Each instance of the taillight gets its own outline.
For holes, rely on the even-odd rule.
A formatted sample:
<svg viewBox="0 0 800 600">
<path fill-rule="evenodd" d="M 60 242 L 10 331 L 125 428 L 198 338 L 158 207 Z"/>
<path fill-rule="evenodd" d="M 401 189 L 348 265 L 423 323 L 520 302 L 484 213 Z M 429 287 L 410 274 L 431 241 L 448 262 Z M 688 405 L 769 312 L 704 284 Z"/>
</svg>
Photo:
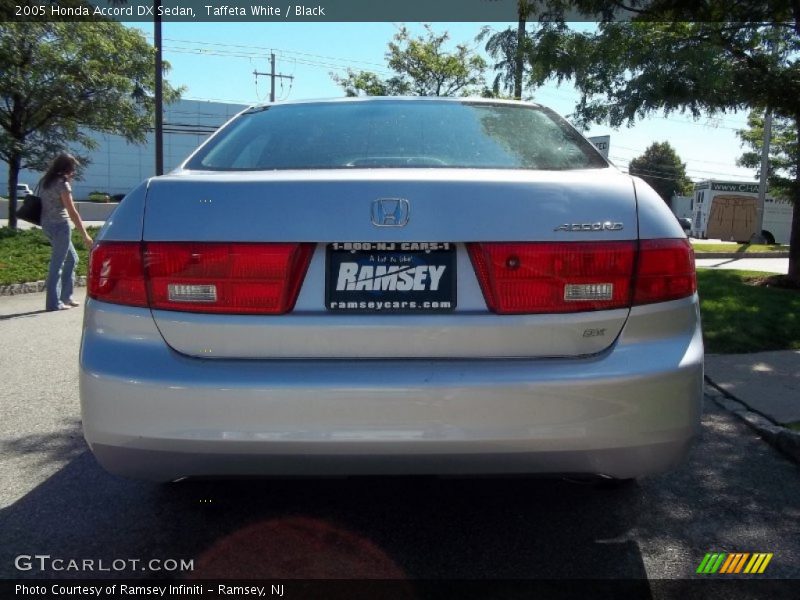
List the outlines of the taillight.
<svg viewBox="0 0 800 600">
<path fill-rule="evenodd" d="M 311 244 L 206 243 L 147 243 L 145 249 L 145 265 L 152 308 L 183 311 L 246 314 L 279 314 L 292 310 L 305 274 L 313 248 Z"/>
<path fill-rule="evenodd" d="M 88 277 L 88 295 L 92 298 L 105 302 L 144 307 L 148 306 L 142 258 L 142 245 L 137 242 L 99 242 L 92 247 L 89 264 Z"/>
<path fill-rule="evenodd" d="M 521 313 L 560 313 L 610 309 L 629 306 L 631 276 L 633 272 L 635 249 L 635 242 L 584 242 L 578 243 L 487 243 L 469 244 L 469 251 L 489 310 L 502 314 Z"/>
<path fill-rule="evenodd" d="M 467 246 L 489 310 L 501 314 L 526 313 L 561 313 L 606 310 L 665 301 L 691 296 L 696 290 L 693 254 L 687 239 L 659 239 L 642 241 L 535 243 L 474 243 Z"/>
<path fill-rule="evenodd" d="M 138 295 L 127 297 L 122 288 L 113 298 L 103 293 L 103 279 L 94 280 L 95 269 L 90 278 L 90 296 L 99 300 L 169 310 L 214 313 L 241 314 L 278 314 L 290 311 L 294 306 L 313 252 L 314 244 L 206 243 L 168 242 L 150 243 L 109 243 L 97 245 L 92 252 L 92 265 L 96 264 L 95 255 L 108 263 L 106 280 L 116 282 L 115 267 L 122 268 L 136 260 Z M 106 255 L 119 258 L 111 261 L 105 259 Z M 127 262 L 121 259 L 127 255 Z"/>
<path fill-rule="evenodd" d="M 693 249 L 687 239 L 656 239 L 640 241 L 637 272 L 633 300 L 634 305 L 654 303 L 677 299 L 693 295 L 697 290 Z"/>
</svg>

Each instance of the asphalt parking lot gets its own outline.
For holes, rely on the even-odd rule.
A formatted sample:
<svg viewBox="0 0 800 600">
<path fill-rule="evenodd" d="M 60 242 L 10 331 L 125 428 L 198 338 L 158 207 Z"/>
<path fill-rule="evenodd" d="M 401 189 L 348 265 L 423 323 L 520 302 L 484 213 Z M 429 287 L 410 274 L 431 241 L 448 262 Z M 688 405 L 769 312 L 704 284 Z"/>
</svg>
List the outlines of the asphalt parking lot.
<svg viewBox="0 0 800 600">
<path fill-rule="evenodd" d="M 42 294 L 0 298 L 0 337 L 6 344 L 1 368 L 0 418 L 0 578 L 78 578 L 88 573 L 18 568 L 17 556 L 42 554 L 69 559 L 192 559 L 194 576 L 221 576 L 452 579 L 562 578 L 622 578 L 651 580 L 691 578 L 707 552 L 774 552 L 767 574 L 771 578 L 800 578 L 800 469 L 714 403 L 706 401 L 702 434 L 688 462 L 679 469 L 615 491 L 565 481 L 524 478 L 381 478 L 218 481 L 163 485 L 125 480 L 108 475 L 97 465 L 82 438 L 77 383 L 77 364 L 82 308 L 45 314 Z M 171 572 L 142 570 L 138 564 L 103 576 L 147 577 L 182 576 Z"/>
</svg>

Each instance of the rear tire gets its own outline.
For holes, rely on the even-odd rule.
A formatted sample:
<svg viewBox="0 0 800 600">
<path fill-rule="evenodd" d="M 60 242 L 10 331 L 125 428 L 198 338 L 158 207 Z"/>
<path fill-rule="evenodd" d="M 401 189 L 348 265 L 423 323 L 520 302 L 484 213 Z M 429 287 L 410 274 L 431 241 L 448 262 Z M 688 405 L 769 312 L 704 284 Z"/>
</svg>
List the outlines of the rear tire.
<svg viewBox="0 0 800 600">
<path fill-rule="evenodd" d="M 775 240 L 774 235 L 770 232 L 766 230 L 762 230 L 762 236 L 765 240 L 766 244 L 772 245 L 775 244 Z"/>
</svg>

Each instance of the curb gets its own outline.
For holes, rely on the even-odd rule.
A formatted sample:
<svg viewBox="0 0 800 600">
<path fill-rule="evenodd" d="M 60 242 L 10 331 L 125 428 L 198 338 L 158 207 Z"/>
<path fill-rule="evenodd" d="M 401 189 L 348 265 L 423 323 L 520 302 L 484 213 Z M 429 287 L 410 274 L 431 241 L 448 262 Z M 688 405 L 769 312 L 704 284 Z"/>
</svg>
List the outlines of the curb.
<svg viewBox="0 0 800 600">
<path fill-rule="evenodd" d="M 705 395 L 719 406 L 733 414 L 757 432 L 762 438 L 796 463 L 800 463 L 800 433 L 777 424 L 762 414 L 756 411 L 739 399 L 720 387 L 707 376 L 703 376 L 707 384 L 704 391 Z"/>
<path fill-rule="evenodd" d="M 35 293 L 44 291 L 46 282 L 43 280 L 34 282 L 4 285 L 0 286 L 0 296 L 11 296 L 30 293 Z M 76 276 L 75 281 L 75 287 L 86 287 L 86 276 Z"/>
<path fill-rule="evenodd" d="M 750 253 L 734 252 L 729 253 L 723 252 L 695 252 L 695 259 L 723 259 L 727 258 L 732 259 L 738 259 L 785 258 L 789 258 L 789 252 L 754 252 Z"/>
</svg>

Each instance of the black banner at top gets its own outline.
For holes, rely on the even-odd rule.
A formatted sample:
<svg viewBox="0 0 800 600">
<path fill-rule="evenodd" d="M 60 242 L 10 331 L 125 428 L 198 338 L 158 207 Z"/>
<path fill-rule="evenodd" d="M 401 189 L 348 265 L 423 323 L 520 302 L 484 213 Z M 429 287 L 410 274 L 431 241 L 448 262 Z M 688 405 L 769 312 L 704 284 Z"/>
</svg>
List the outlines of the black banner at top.
<svg viewBox="0 0 800 600">
<path fill-rule="evenodd" d="M 517 0 L 404 0 L 400 2 L 384 2 L 373 0 L 4 0 L 5 21 L 21 20 L 84 21 L 105 18 L 126 22 L 151 21 L 158 16 L 165 22 L 299 22 L 462 21 L 517 21 Z"/>
<path fill-rule="evenodd" d="M 644 19 L 649 20 L 694 20 L 717 21 L 763 20 L 764 10 L 770 13 L 770 4 L 781 4 L 782 0 L 745 0 L 735 5 L 736 14 L 725 8 L 721 0 L 713 0 L 704 5 L 698 5 L 695 0 L 505 0 L 408 0 L 392 1 L 370 0 L 3 0 L 0 9 L 0 22 L 60 21 L 75 22 L 108 19 L 125 22 L 152 22 L 156 17 L 165 22 L 397 22 L 413 21 L 436 22 L 518 22 L 521 4 L 528 7 L 526 19 L 530 21 L 586 21 Z"/>
</svg>

